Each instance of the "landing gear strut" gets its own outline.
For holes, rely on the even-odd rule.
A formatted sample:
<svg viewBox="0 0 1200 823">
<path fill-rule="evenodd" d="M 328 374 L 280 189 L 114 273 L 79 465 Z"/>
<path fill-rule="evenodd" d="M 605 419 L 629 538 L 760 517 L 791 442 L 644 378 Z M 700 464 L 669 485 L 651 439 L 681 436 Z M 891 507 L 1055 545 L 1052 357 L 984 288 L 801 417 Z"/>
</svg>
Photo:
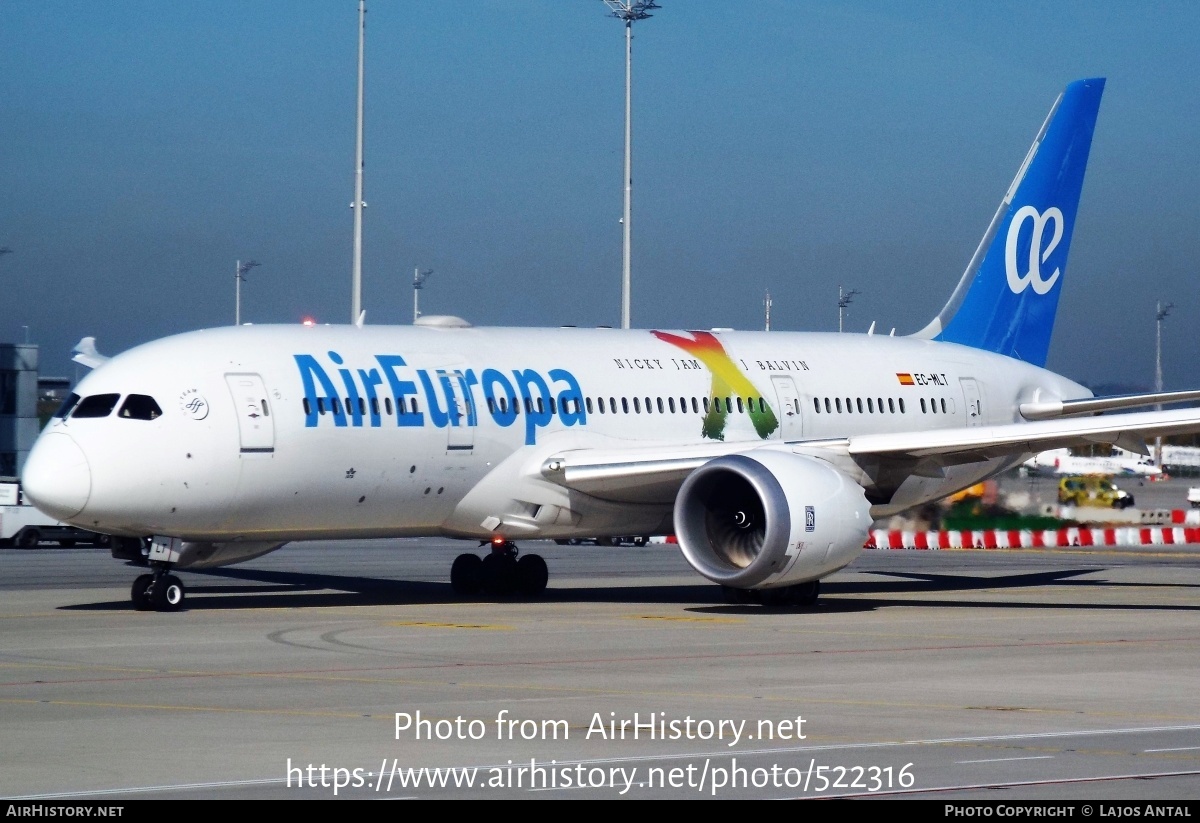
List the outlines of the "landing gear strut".
<svg viewBox="0 0 1200 823">
<path fill-rule="evenodd" d="M 174 611 L 180 609 L 185 597 L 185 587 L 179 578 L 169 573 L 171 564 L 161 563 L 152 563 L 153 573 L 140 575 L 134 581 L 131 591 L 131 599 L 135 609 L 139 610 Z"/>
<path fill-rule="evenodd" d="M 491 552 L 482 558 L 472 554 L 461 554 L 455 560 L 451 569 L 451 584 L 455 592 L 462 596 L 473 596 L 483 593 L 495 596 L 518 594 L 528 597 L 540 595 L 545 590 L 548 580 L 548 570 L 544 559 L 536 554 L 528 554 L 518 557 L 518 548 L 513 542 L 500 540 L 490 542 Z"/>
</svg>

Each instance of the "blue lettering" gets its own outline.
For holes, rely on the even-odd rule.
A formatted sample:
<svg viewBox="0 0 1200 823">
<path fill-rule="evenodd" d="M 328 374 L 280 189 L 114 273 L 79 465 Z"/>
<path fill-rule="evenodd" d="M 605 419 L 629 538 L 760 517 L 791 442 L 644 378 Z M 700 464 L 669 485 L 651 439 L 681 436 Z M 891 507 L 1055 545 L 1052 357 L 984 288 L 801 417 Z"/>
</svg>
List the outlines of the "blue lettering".
<svg viewBox="0 0 1200 823">
<path fill-rule="evenodd" d="M 513 399 L 515 395 L 513 386 L 504 374 L 494 369 L 485 369 L 482 374 L 482 387 L 492 418 L 499 426 L 506 427 L 511 426 L 515 421 L 517 413 Z M 504 398 L 503 404 L 499 401 Z"/>
<path fill-rule="evenodd" d="M 358 392 L 349 369 L 342 368 L 338 370 L 348 393 L 345 399 L 345 411 L 351 418 L 352 426 L 357 427 L 362 427 L 362 414 L 360 409 Z M 343 358 L 334 351 L 329 351 L 328 355 L 335 365 L 343 365 Z M 333 408 L 337 409 L 337 403 Z"/>
<path fill-rule="evenodd" d="M 381 427 L 381 416 L 379 410 L 378 396 L 375 387 L 382 383 L 382 378 L 376 369 L 367 370 L 358 368 L 359 377 L 363 384 L 367 396 L 370 418 L 370 426 L 375 427 Z"/>
<path fill-rule="evenodd" d="M 526 432 L 525 445 L 533 445 L 536 441 L 536 428 L 548 425 L 553 416 L 549 409 L 550 391 L 544 379 L 533 369 L 513 370 L 520 394 L 526 403 Z"/>
<path fill-rule="evenodd" d="M 434 386 L 425 370 L 418 370 L 417 374 L 422 384 L 429 408 L 428 414 L 431 422 L 439 428 L 447 427 L 450 423 L 449 408 L 453 401 L 452 397 L 448 399 L 448 403 L 445 410 L 440 406 Z M 448 381 L 444 384 L 448 387 Z"/>
<path fill-rule="evenodd" d="M 549 379 L 534 369 L 512 370 L 512 380 L 498 369 L 485 369 L 479 378 L 473 370 L 414 370 L 421 387 L 413 380 L 402 380 L 398 370 L 409 366 L 400 355 L 375 355 L 379 368 L 337 368 L 345 394 L 340 394 L 331 375 L 313 355 L 295 354 L 307 405 L 305 427 L 318 427 L 324 414 L 330 414 L 336 427 L 382 426 L 381 404 L 385 382 L 395 403 L 398 427 L 424 427 L 427 418 L 437 428 L 478 426 L 481 418 L 472 387 L 480 386 L 493 422 L 502 427 L 513 426 L 525 406 L 525 445 L 535 444 L 538 429 L 548 427 L 557 417 L 563 426 L 587 424 L 582 391 L 574 374 L 561 368 L 548 371 Z M 345 360 L 337 351 L 328 351 L 328 358 L 339 367 Z M 417 397 L 423 393 L 429 406 L 426 413 L 419 412 Z"/>
<path fill-rule="evenodd" d="M 478 416 L 473 394 L 471 387 L 478 384 L 478 380 L 472 370 L 468 369 L 465 373 L 461 372 L 455 373 L 464 396 L 466 400 L 468 419 L 467 424 L 473 427 L 478 425 Z"/>
<path fill-rule="evenodd" d="M 397 425 L 401 427 L 419 427 L 424 425 L 424 417 L 422 413 L 409 410 L 410 404 L 405 402 L 406 397 L 416 395 L 416 387 L 414 381 L 401 381 L 395 372 L 395 368 L 407 365 L 404 359 L 397 355 L 377 355 L 376 359 L 379 363 L 388 382 L 390 390 L 397 405 Z"/>
<path fill-rule="evenodd" d="M 568 384 L 567 388 L 558 394 L 559 417 L 565 426 L 586 424 L 586 413 L 584 409 L 582 391 L 574 375 L 566 370 L 554 369 L 548 373 L 552 380 Z"/>
<path fill-rule="evenodd" d="M 465 408 L 466 404 L 465 398 L 461 401 L 456 395 L 451 379 L 456 376 L 439 370 L 437 374 L 446 402 L 447 414 L 452 427 L 464 427 L 468 425 L 467 419 L 468 415 Z"/>
<path fill-rule="evenodd" d="M 320 401 L 322 408 L 328 406 L 333 415 L 335 426 L 346 427 L 346 419 L 340 408 L 340 404 L 336 406 L 332 402 L 337 396 L 337 391 L 329 377 L 315 358 L 310 355 L 293 355 L 301 374 L 305 398 L 308 402 L 308 410 L 305 423 L 306 427 L 316 427 L 319 421 L 318 402 Z M 316 383 L 319 383 L 323 394 L 317 394 Z"/>
</svg>

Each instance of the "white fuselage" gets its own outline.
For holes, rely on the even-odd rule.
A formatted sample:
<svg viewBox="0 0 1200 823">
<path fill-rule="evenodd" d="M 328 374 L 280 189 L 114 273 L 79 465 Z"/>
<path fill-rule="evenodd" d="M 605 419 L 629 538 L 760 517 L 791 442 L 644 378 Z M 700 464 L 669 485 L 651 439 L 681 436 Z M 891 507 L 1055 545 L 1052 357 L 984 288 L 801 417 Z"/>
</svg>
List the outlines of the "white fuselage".
<svg viewBox="0 0 1200 823">
<path fill-rule="evenodd" d="M 540 477 L 539 466 L 551 454 L 577 449 L 744 441 L 747 448 L 774 442 L 1013 423 L 1021 402 L 1089 396 L 1087 389 L 1041 368 L 962 346 L 908 338 L 823 333 L 665 332 L 577 329 L 247 326 L 204 330 L 159 340 L 122 353 L 88 375 L 75 390 L 81 398 L 119 394 L 111 415 L 53 419 L 30 456 L 27 474 L 53 462 L 62 494 L 43 492 L 39 503 L 57 517 L 89 529 L 130 536 L 163 535 L 206 541 L 261 541 L 444 534 L 466 537 L 561 537 L 670 531 L 672 502 L 659 496 L 617 504 L 574 493 Z M 856 478 L 882 514 L 934 499 L 1016 462 L 1019 458 L 956 466 L 942 477 Z M 124 416 L 128 395 L 152 398 L 161 414 Z"/>
</svg>

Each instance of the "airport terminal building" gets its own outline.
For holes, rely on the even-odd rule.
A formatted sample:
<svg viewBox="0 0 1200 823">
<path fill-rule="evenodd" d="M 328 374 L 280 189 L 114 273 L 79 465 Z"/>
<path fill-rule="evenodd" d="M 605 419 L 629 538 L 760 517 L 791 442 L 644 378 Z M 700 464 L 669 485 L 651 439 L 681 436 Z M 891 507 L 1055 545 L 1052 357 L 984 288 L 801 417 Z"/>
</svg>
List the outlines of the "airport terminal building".
<svg viewBox="0 0 1200 823">
<path fill-rule="evenodd" d="M 40 431 L 43 419 L 66 395 L 71 383 L 67 378 L 39 377 L 38 371 L 39 351 L 37 344 L 0 344 L 0 477 L 14 477 L 18 475 L 32 446 Z"/>
</svg>

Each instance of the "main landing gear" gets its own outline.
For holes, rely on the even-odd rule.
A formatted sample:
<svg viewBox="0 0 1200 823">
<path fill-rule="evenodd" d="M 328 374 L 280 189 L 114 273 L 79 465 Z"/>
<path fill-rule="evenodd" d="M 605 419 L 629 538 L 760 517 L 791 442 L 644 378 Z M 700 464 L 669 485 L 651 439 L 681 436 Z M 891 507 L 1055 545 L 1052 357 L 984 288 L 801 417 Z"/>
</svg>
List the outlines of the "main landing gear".
<svg viewBox="0 0 1200 823">
<path fill-rule="evenodd" d="M 462 596 L 474 596 L 481 593 L 496 596 L 515 594 L 531 597 L 539 595 L 545 590 L 548 580 L 548 570 L 544 559 L 536 554 L 528 554 L 518 557 L 518 547 L 510 541 L 497 539 L 490 542 L 491 552 L 482 558 L 476 555 L 464 553 L 456 558 L 451 569 L 451 584 L 455 592 Z"/>
<path fill-rule="evenodd" d="M 819 579 L 789 586 L 768 589 L 748 590 L 726 586 L 722 587 L 727 602 L 739 604 L 759 603 L 768 608 L 783 608 L 792 607 L 809 608 L 814 607 L 819 597 L 820 585 Z"/>
<path fill-rule="evenodd" d="M 138 576 L 132 585 L 131 598 L 134 608 L 140 611 L 154 610 L 159 611 L 175 611 L 181 608 L 185 595 L 185 588 L 179 578 L 169 573 L 171 564 L 151 562 L 153 573 Z"/>
</svg>

